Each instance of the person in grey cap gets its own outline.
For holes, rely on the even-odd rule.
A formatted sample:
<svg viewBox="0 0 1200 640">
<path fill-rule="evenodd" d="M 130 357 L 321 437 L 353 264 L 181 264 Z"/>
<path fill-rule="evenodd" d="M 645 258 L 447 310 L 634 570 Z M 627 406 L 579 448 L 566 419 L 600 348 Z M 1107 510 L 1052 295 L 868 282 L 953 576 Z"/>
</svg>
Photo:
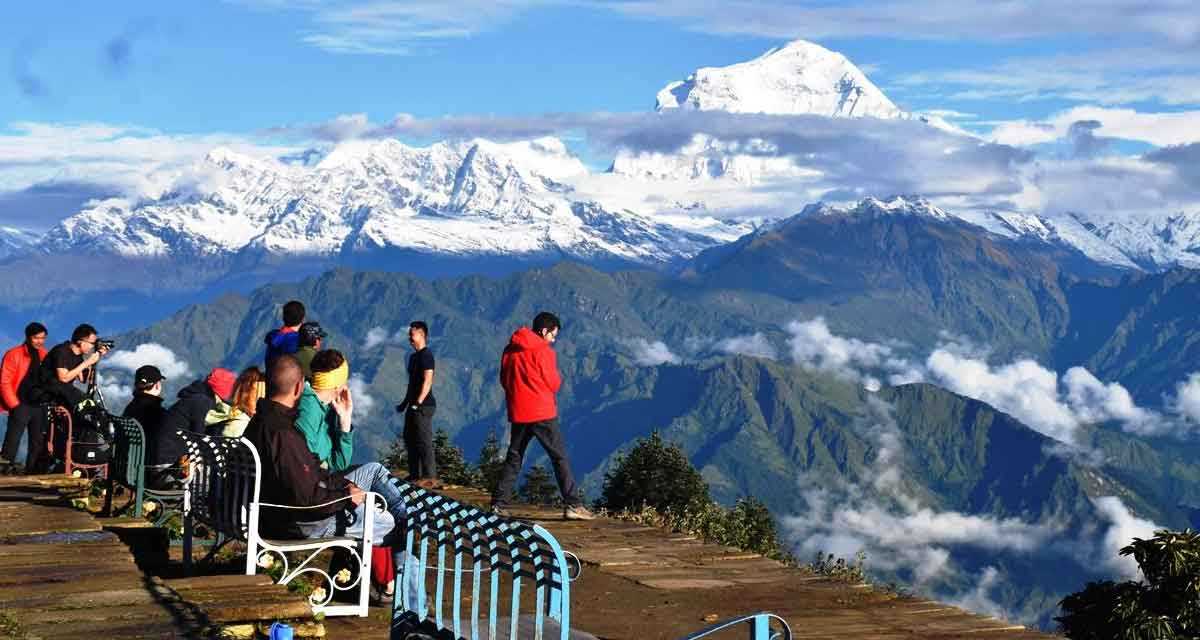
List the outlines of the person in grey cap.
<svg viewBox="0 0 1200 640">
<path fill-rule="evenodd" d="M 296 353 L 294 354 L 301 366 L 306 381 L 312 383 L 312 374 L 311 363 L 313 358 L 322 347 L 323 338 L 327 336 L 318 322 L 305 322 L 298 329 L 298 341 L 299 347 Z"/>
<path fill-rule="evenodd" d="M 166 413 L 162 397 L 164 377 L 159 369 L 152 365 L 143 365 L 136 370 L 134 376 L 134 393 L 132 399 L 125 408 L 122 415 L 136 420 L 142 427 L 145 437 L 145 441 L 148 446 L 155 442 L 155 435 L 160 428 Z M 150 459 L 148 450 L 146 458 Z"/>
</svg>

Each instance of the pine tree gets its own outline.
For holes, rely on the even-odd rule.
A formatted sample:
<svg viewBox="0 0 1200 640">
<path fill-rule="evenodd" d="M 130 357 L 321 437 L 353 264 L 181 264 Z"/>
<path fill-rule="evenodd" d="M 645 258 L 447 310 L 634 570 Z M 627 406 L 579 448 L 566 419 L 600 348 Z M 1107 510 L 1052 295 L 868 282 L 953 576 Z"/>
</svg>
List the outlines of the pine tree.
<svg viewBox="0 0 1200 640">
<path fill-rule="evenodd" d="M 489 434 L 482 447 L 478 458 L 477 471 L 480 487 L 492 494 L 496 493 L 503 467 L 505 453 L 501 447 L 500 441 L 496 434 L 495 430 L 489 430 Z"/>
<path fill-rule="evenodd" d="M 527 473 L 518 493 L 520 501 L 528 504 L 547 505 L 561 504 L 559 493 L 557 486 L 544 467 L 538 464 L 531 467 Z"/>
<path fill-rule="evenodd" d="M 466 461 L 462 450 L 453 444 L 447 432 L 439 428 L 434 435 L 434 452 L 439 478 L 443 483 L 467 486 L 477 486 L 479 482 L 477 474 Z M 408 465 L 408 454 L 402 435 L 392 443 L 383 459 L 383 464 L 390 469 L 398 472 L 403 475 L 407 475 Z"/>
<path fill-rule="evenodd" d="M 478 483 L 476 473 L 466 461 L 462 449 L 453 444 L 445 430 L 439 429 L 434 434 L 434 447 L 438 476 L 442 483 L 466 486 L 474 486 Z"/>
<path fill-rule="evenodd" d="M 707 483 L 678 446 L 664 441 L 656 431 L 647 438 L 641 439 L 625 454 L 619 455 L 605 476 L 600 505 L 612 511 L 638 510 L 648 506 L 661 511 L 670 510 L 677 513 L 706 508 L 711 504 Z"/>
</svg>

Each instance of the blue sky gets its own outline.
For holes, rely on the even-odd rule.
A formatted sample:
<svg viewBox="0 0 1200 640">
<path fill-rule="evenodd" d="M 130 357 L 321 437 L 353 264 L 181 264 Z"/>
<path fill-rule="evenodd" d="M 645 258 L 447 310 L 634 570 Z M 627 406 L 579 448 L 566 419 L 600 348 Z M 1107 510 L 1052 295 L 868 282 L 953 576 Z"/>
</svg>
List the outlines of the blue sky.
<svg viewBox="0 0 1200 640">
<path fill-rule="evenodd" d="M 304 41 L 322 30 L 312 12 L 238 3 L 129 3 L 119 12 L 104 3 L 65 4 L 52 2 L 12 4 L 0 26 L 0 42 L 9 43 L 9 80 L 0 84 L 0 123 L 24 120 L 122 123 L 181 133 L 217 131 L 246 132 L 282 124 L 322 121 L 344 113 L 364 113 L 377 120 L 402 112 L 420 116 L 648 110 L 659 87 L 701 66 L 719 66 L 752 58 L 788 39 L 769 35 L 705 33 L 668 20 L 633 16 L 601 8 L 567 4 L 520 10 L 484 25 L 473 25 L 471 35 L 411 38 L 399 33 L 372 46 L 393 46 L 405 52 L 349 53 Z M 931 70 L 983 69 L 1009 58 L 1052 54 L 1096 46 L 1089 38 L 1039 37 L 998 42 L 959 39 L 928 41 L 907 39 L 899 29 L 895 37 L 828 37 L 816 39 L 864 66 L 888 94 L 908 109 L 953 109 L 992 119 L 1045 116 L 1071 103 L 1061 98 L 1027 100 L 962 100 L 898 82 L 907 75 Z"/>
<path fill-rule="evenodd" d="M 1084 0 L 1072 2 L 1020 0 L 850 0 L 838 3 L 798 0 L 465 0 L 452 4 L 434 0 L 297 0 L 239 0 L 202 3 L 75 3 L 11 3 L 0 20 L 0 155 L 0 223 L 43 228 L 97 194 L 137 191 L 139 175 L 201 155 L 214 145 L 255 145 L 269 152 L 321 142 L 263 133 L 278 126 L 304 132 L 341 116 L 384 125 L 401 113 L 426 122 L 441 118 L 522 117 L 562 114 L 585 119 L 599 113 L 649 112 L 658 89 L 702 66 L 720 66 L 746 60 L 795 38 L 810 39 L 849 56 L 904 110 L 940 113 L 960 126 L 998 144 L 1030 147 L 1053 158 L 1086 148 L 1133 157 L 1167 145 L 1200 143 L 1200 18 L 1191 1 Z M 572 145 L 594 167 L 607 163 L 607 152 Z M 1101 140 L 1100 145 L 1077 145 L 1078 121 L 1098 123 L 1083 129 Z"/>
</svg>

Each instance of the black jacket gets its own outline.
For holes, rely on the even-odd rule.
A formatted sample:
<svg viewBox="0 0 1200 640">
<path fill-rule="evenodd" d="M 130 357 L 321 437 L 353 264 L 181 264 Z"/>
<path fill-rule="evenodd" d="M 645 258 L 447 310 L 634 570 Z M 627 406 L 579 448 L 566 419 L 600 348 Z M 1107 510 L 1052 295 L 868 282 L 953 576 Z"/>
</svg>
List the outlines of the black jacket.
<svg viewBox="0 0 1200 640">
<path fill-rule="evenodd" d="M 249 423 L 243 436 L 253 444 L 259 453 L 262 471 L 260 481 L 262 502 L 294 506 L 314 506 L 347 497 L 349 493 L 349 483 L 344 477 L 321 468 L 319 459 L 311 452 L 303 435 L 295 426 L 297 411 L 268 399 L 259 399 L 255 414 Z M 293 523 L 321 520 L 353 506 L 348 499 L 322 508 L 302 511 L 264 508 L 260 514 L 260 525 L 268 537 L 300 537 Z"/>
<path fill-rule="evenodd" d="M 133 398 L 127 405 L 122 413 L 123 417 L 134 419 L 140 424 L 143 430 L 146 442 L 146 452 L 145 459 L 149 461 L 155 458 L 153 448 L 167 410 L 163 406 L 163 397 L 135 391 Z"/>
<path fill-rule="evenodd" d="M 150 448 L 154 454 L 148 463 L 153 465 L 174 464 L 186 453 L 183 441 L 175 435 L 178 430 L 189 431 L 203 435 L 205 431 L 205 420 L 207 413 L 217 407 L 216 395 L 204 380 L 193 382 L 178 392 L 178 400 L 167 410 Z"/>
</svg>

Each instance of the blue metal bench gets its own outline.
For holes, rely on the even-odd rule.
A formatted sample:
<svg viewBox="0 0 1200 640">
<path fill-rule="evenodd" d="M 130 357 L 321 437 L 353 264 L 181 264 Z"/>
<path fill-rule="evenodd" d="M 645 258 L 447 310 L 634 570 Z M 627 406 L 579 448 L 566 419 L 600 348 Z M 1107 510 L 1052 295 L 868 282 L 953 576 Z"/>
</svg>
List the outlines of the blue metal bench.
<svg viewBox="0 0 1200 640">
<path fill-rule="evenodd" d="M 406 548 L 422 577 L 416 603 L 407 601 L 401 566 L 397 568 L 390 640 L 404 640 L 409 634 L 422 633 L 426 636 L 497 640 L 557 638 L 564 640 L 593 637 L 570 629 L 570 577 L 566 554 L 551 532 L 538 525 L 501 517 L 393 478 L 405 498 L 409 514 Z M 791 640 L 791 630 L 783 619 L 771 613 L 756 613 L 721 622 L 687 636 L 684 640 L 697 640 L 738 625 L 748 626 L 751 640 Z M 522 613 L 523 582 L 533 589 L 533 615 Z M 433 581 L 432 617 L 429 610 L 428 581 Z M 469 600 L 470 611 L 464 624 L 463 602 Z M 469 579 L 469 598 L 462 584 Z M 486 600 L 486 620 L 480 614 Z M 480 634 L 480 625 L 486 625 L 486 635 Z M 507 592 L 501 596 L 502 584 Z M 446 612 L 447 595 L 450 611 Z"/>
<path fill-rule="evenodd" d="M 720 622 L 687 636 L 682 640 L 698 640 L 729 628 L 744 624 L 750 627 L 750 640 L 791 640 L 792 636 L 790 628 L 786 621 L 777 615 L 765 612 L 747 615 Z M 772 622 L 779 628 L 776 632 L 771 629 Z"/>
<path fill-rule="evenodd" d="M 403 584 L 403 567 L 397 567 L 392 620 L 391 639 L 398 640 L 415 631 L 433 635 L 450 631 L 455 638 L 481 639 L 480 624 L 486 625 L 488 639 L 530 637 L 540 640 L 544 635 L 565 640 L 583 635 L 570 630 L 570 580 L 566 556 L 554 536 L 541 526 L 504 518 L 393 478 L 405 499 L 409 514 L 405 549 L 422 577 L 416 602 L 410 602 Z M 523 585 L 533 590 L 533 615 L 522 614 Z M 464 623 L 464 579 L 469 580 L 470 611 Z M 433 598 L 429 598 L 428 581 L 434 581 Z M 480 617 L 486 599 L 487 619 Z M 501 598 L 502 581 L 507 597 Z M 432 620 L 428 615 L 432 603 Z"/>
</svg>

